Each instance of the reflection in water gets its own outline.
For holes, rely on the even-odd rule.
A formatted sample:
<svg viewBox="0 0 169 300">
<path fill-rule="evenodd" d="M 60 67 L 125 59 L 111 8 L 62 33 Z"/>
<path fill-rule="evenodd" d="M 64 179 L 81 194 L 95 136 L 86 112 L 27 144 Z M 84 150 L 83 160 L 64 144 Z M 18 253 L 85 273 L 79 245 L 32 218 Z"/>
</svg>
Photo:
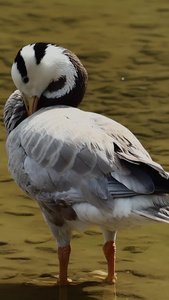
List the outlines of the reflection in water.
<svg viewBox="0 0 169 300">
<path fill-rule="evenodd" d="M 168 156 L 169 142 L 168 134 L 169 130 L 168 118 L 169 104 L 168 82 L 169 78 L 169 57 L 168 53 L 169 45 L 168 33 L 169 23 L 169 4 L 168 0 L 158 1 L 109 1 L 67 1 L 39 1 L 6 0 L 0 2 L 1 17 L 0 21 L 1 29 L 0 36 L 1 40 L 0 51 L 0 80 L 1 88 L 0 111 L 2 112 L 5 101 L 14 89 L 10 74 L 10 68 L 18 48 L 30 43 L 41 41 L 57 43 L 75 52 L 81 59 L 89 74 L 88 91 L 81 107 L 86 110 L 98 112 L 113 118 L 126 126 L 134 132 L 151 154 L 153 158 L 169 170 L 169 160 Z M 97 281 L 93 282 L 92 271 L 97 270 L 106 271 L 106 266 L 102 253 L 102 238 L 97 229 L 80 234 L 75 234 L 72 243 L 72 254 L 70 268 L 70 277 L 76 282 L 76 286 L 68 287 L 66 293 L 68 299 L 94 300 L 109 299 L 168 299 L 169 265 L 168 246 L 169 248 L 168 226 L 162 225 L 155 225 L 149 227 L 134 229 L 123 232 L 118 232 L 117 249 L 117 295 L 115 296 L 115 287 L 106 286 Z M 0 291 L 2 299 L 26 299 L 59 299 L 59 288 L 53 288 L 21 285 L 46 273 L 56 274 L 58 269 L 56 245 L 43 220 L 36 204 L 23 195 L 13 182 L 7 170 L 7 158 L 5 152 L 5 142 L 6 136 L 1 113 L 0 124 L 0 152 L 1 156 L 0 171 L 0 209 L 1 213 L 0 226 L 1 231 L 0 244 Z"/>
<path fill-rule="evenodd" d="M 114 285 L 111 289 L 107 290 L 106 286 L 101 290 L 98 284 L 94 283 L 95 282 L 91 283 L 87 282 L 89 283 L 77 284 L 76 286 L 62 287 L 44 287 L 32 286 L 17 284 L 8 284 L 0 285 L 0 289 L 3 295 L 2 300 L 11 300 L 11 294 L 13 300 L 29 300 L 27 299 L 35 300 L 39 299 L 44 300 L 48 299 L 53 300 L 95 300 L 99 299 L 104 300 L 117 300 L 116 294 Z M 91 289 L 91 292 L 87 292 L 86 289 L 87 288 Z"/>
</svg>

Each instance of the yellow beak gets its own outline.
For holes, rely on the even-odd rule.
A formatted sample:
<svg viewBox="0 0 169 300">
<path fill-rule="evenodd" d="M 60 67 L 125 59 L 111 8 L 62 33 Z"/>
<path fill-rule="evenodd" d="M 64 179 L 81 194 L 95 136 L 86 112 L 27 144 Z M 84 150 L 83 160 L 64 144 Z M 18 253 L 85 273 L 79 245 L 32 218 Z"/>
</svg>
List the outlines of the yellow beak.
<svg viewBox="0 0 169 300">
<path fill-rule="evenodd" d="M 24 101 L 28 116 L 29 116 L 34 113 L 37 109 L 37 107 L 39 99 L 37 96 L 32 96 L 34 97 L 28 98 L 24 93 L 23 95 Z"/>
</svg>

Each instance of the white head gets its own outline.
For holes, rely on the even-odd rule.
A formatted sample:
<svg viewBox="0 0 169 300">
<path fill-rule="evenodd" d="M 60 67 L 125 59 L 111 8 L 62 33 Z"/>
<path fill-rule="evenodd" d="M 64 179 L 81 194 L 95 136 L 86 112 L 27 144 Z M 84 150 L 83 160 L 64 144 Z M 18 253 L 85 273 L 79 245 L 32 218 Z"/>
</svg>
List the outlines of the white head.
<svg viewBox="0 0 169 300">
<path fill-rule="evenodd" d="M 39 108 L 44 106 L 62 104 L 73 106 L 77 106 L 81 102 L 86 88 L 87 78 L 87 73 L 80 61 L 72 52 L 54 44 L 40 43 L 34 43 L 36 44 L 31 44 L 24 47 L 19 51 L 12 66 L 11 74 L 15 85 L 26 98 L 36 97 L 39 101 Z"/>
</svg>

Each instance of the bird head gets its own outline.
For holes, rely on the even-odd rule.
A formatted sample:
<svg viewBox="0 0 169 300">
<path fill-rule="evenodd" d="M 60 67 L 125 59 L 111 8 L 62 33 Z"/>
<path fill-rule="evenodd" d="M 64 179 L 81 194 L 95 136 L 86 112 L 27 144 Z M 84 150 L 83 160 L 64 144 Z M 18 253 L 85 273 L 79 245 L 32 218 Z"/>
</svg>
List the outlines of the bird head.
<svg viewBox="0 0 169 300">
<path fill-rule="evenodd" d="M 43 107 L 54 105 L 67 105 L 77 107 L 83 98 L 86 89 L 87 81 L 87 73 L 77 56 L 70 51 L 62 47 L 53 44 L 43 43 L 34 43 L 26 46 L 19 50 L 12 66 L 11 73 L 13 81 L 17 88 L 19 89 L 23 96 L 28 115 Z"/>
</svg>

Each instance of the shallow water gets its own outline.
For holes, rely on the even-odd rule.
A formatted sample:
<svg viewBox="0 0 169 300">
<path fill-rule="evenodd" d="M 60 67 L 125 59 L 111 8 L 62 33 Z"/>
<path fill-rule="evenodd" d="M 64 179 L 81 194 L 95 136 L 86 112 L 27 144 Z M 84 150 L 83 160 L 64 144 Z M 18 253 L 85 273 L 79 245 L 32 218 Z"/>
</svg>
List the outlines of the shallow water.
<svg viewBox="0 0 169 300">
<path fill-rule="evenodd" d="M 0 78 L 1 92 L 0 107 L 1 113 L 7 98 L 15 88 L 10 77 L 10 67 L 18 49 L 26 44 L 39 41 L 53 42 L 68 48 L 78 55 L 89 72 L 89 80 L 87 93 L 81 108 L 98 112 L 113 118 L 126 126 L 135 133 L 155 160 L 161 164 L 169 171 L 169 159 L 168 155 L 169 143 L 168 105 L 169 61 L 169 1 L 145 0 L 140 1 L 128 0 L 114 1 L 110 0 L 84 1 L 76 0 L 72 1 L 66 0 L 58 1 L 54 0 L 42 1 L 0 0 L 1 17 L 0 22 Z M 101 284 L 96 277 L 106 271 L 106 266 L 102 251 L 102 236 L 97 228 L 93 228 L 82 233 L 74 234 L 72 241 L 72 252 L 69 270 L 69 275 L 77 284 L 66 289 L 44 287 L 44 280 L 48 280 L 48 275 L 57 274 L 58 266 L 55 242 L 42 218 L 41 214 L 37 205 L 21 192 L 12 180 L 7 170 L 7 159 L 5 151 L 5 144 L 6 134 L 3 126 L 2 112 L 0 117 L 0 209 L 1 213 L 0 226 L 0 291 L 1 299 L 70 299 L 92 300 L 109 299 L 168 299 L 169 269 L 169 226 L 161 224 L 119 232 L 117 238 L 117 261 L 116 266 L 118 277 L 117 283 L 114 287 Z M 42 286 L 38 287 L 35 282 L 41 276 Z"/>
</svg>

